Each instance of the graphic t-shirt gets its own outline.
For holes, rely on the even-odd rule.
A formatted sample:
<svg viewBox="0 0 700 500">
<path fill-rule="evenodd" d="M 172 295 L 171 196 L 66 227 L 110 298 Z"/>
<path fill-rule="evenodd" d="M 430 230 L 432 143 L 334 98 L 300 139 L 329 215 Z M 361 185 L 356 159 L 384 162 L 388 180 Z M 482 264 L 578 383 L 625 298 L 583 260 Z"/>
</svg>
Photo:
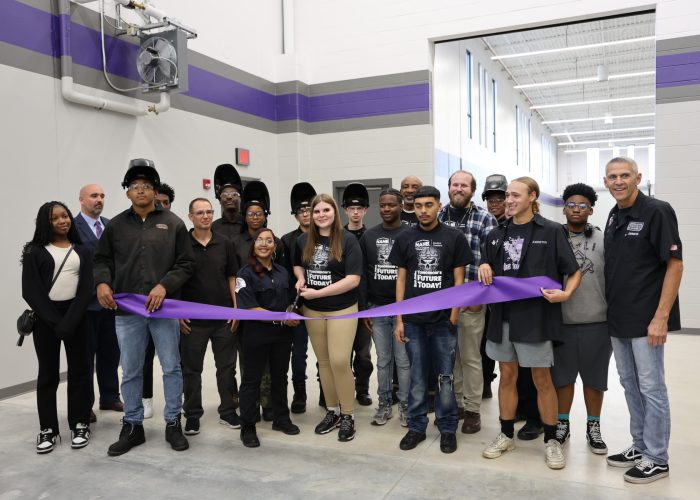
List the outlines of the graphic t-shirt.
<svg viewBox="0 0 700 500">
<path fill-rule="evenodd" d="M 390 263 L 407 270 L 404 298 L 408 299 L 454 286 L 454 269 L 465 266 L 473 262 L 473 255 L 466 242 L 462 232 L 439 223 L 432 231 L 426 231 L 418 227 L 400 233 L 396 239 L 388 259 Z M 449 320 L 450 309 L 407 315 L 403 317 L 403 321 L 420 324 L 435 324 Z"/>
<path fill-rule="evenodd" d="M 367 230 L 360 240 L 360 246 L 362 251 L 364 264 L 364 273 L 361 288 L 368 301 L 375 305 L 385 305 L 395 302 L 396 279 L 398 272 L 397 266 L 390 263 L 388 259 L 397 236 L 410 228 L 403 224 L 393 229 L 386 229 L 380 224 Z"/>
<path fill-rule="evenodd" d="M 331 258 L 330 238 L 321 236 L 315 248 L 313 257 L 310 262 L 303 262 L 303 254 L 308 236 L 306 233 L 299 236 L 296 241 L 297 247 L 294 257 L 294 265 L 305 268 L 305 278 L 307 287 L 318 290 L 337 282 L 349 275 L 362 275 L 362 256 L 357 238 L 343 229 L 342 236 L 342 258 L 340 262 Z M 358 287 L 341 294 L 305 301 L 306 305 L 311 309 L 319 311 L 335 311 L 347 308 L 358 302 Z"/>
</svg>

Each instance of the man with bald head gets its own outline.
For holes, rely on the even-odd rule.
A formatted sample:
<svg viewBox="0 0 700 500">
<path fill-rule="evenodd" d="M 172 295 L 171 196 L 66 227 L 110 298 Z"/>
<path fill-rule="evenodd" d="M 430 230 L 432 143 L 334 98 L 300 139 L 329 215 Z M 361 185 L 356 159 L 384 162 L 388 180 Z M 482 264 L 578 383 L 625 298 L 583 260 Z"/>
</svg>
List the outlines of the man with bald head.
<svg viewBox="0 0 700 500">
<path fill-rule="evenodd" d="M 423 186 L 423 181 L 419 178 L 410 174 L 401 181 L 400 192 L 403 198 L 403 206 L 400 218 L 403 224 L 412 227 L 418 227 L 418 220 L 415 214 L 414 207 L 414 196 L 416 191 Z"/>
<path fill-rule="evenodd" d="M 88 309 L 88 314 L 90 359 L 92 370 L 97 372 L 97 378 L 100 395 L 99 402 L 99 409 L 123 412 L 123 405 L 119 396 L 119 383 L 117 371 L 120 357 L 120 353 L 115 331 L 114 312 L 110 310 L 101 308 L 97 300 L 93 299 Z M 75 218 L 75 224 L 82 241 L 93 253 L 109 219 L 101 216 L 104 206 L 105 195 L 103 189 L 98 185 L 92 183 L 82 187 L 79 194 L 80 212 Z M 91 413 L 91 422 L 96 420 L 95 413 Z M 91 391 L 94 405 L 94 387 Z M 90 379 L 94 384 L 94 377 Z"/>
</svg>

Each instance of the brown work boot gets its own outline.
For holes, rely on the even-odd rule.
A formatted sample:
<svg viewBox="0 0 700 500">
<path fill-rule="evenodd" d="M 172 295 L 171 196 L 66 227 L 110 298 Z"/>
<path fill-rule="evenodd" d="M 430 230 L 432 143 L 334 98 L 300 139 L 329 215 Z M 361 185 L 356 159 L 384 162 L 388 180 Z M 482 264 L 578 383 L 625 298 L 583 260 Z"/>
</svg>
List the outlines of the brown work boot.
<svg viewBox="0 0 700 500">
<path fill-rule="evenodd" d="M 478 413 L 465 410 L 464 415 L 464 421 L 461 428 L 461 432 L 467 434 L 473 434 L 479 432 L 481 429 L 481 423 L 480 414 Z"/>
</svg>

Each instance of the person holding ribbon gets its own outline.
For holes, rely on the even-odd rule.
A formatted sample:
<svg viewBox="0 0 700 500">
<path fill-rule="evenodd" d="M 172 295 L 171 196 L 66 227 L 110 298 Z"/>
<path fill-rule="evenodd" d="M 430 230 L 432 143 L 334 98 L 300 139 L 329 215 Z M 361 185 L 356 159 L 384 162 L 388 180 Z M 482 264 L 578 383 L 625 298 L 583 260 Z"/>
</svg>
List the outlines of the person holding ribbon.
<svg viewBox="0 0 700 500">
<path fill-rule="evenodd" d="M 294 255 L 294 272 L 297 279 L 296 288 L 305 302 L 301 312 L 307 317 L 326 318 L 357 312 L 359 296 L 358 290 L 362 273 L 362 255 L 357 238 L 342 228 L 337 204 L 329 194 L 319 194 L 313 199 L 311 206 L 313 223 L 307 232 L 297 238 L 297 249 Z M 331 321 L 307 320 L 306 324 L 311 342 L 319 364 L 321 382 L 327 407 L 327 414 L 314 430 L 318 434 L 326 434 L 339 426 L 338 439 L 344 442 L 352 440 L 355 435 L 354 409 L 355 391 L 354 377 L 349 363 L 357 326 L 357 319 L 335 319 Z"/>
<path fill-rule="evenodd" d="M 271 380 L 270 389 L 270 397 L 273 414 L 272 429 L 291 435 L 299 434 L 300 430 L 290 419 L 287 395 L 287 374 L 290 362 L 292 338 L 291 328 L 299 324 L 297 320 L 275 321 L 262 321 L 250 320 L 241 335 L 241 347 L 244 354 L 242 361 L 242 381 L 240 390 L 241 426 L 241 440 L 246 447 L 256 447 L 261 446 L 256 432 L 255 424 L 258 417 L 257 402 L 264 370 L 268 364 Z M 249 252 L 248 263 L 239 272 L 236 278 L 236 292 L 238 308 L 262 311 L 285 311 L 291 301 L 288 271 L 281 265 L 272 261 L 277 245 L 277 240 L 272 230 L 263 227 L 254 233 L 254 240 Z"/>
<path fill-rule="evenodd" d="M 75 449 L 83 448 L 89 444 L 90 432 L 89 424 L 92 399 L 91 375 L 88 352 L 87 308 L 93 296 L 92 263 L 92 253 L 82 243 L 70 211 L 64 203 L 54 201 L 43 204 L 38 211 L 34 236 L 23 248 L 21 259 L 22 267 L 22 296 L 35 313 L 36 320 L 33 333 L 33 339 L 38 361 L 37 392 L 37 405 L 41 430 L 37 437 L 36 452 L 41 455 L 51 452 L 60 434 L 56 406 L 56 393 L 60 380 L 60 347 L 63 340 L 68 366 L 68 420 L 72 435 L 71 447 Z"/>
<path fill-rule="evenodd" d="M 491 304 L 491 316 L 488 326 L 486 351 L 491 358 L 498 361 L 501 375 L 499 387 L 499 403 L 501 432 L 481 453 L 486 458 L 498 458 L 503 453 L 514 449 L 514 426 L 518 395 L 516 386 L 519 366 L 530 367 L 538 395 L 538 405 L 544 426 L 545 460 L 548 467 L 558 469 L 565 468 L 565 459 L 560 442 L 556 440 L 557 422 L 557 396 L 549 370 L 553 363 L 553 341 L 558 341 L 563 326 L 560 302 L 568 300 L 578 287 L 581 280 L 579 266 L 562 225 L 544 218 L 539 213 L 539 185 L 531 177 L 520 177 L 511 182 L 506 193 L 506 201 L 508 218 L 487 235 L 478 274 L 479 281 L 491 286 L 494 276 L 524 277 L 546 276 L 562 283 L 567 275 L 566 289 L 541 289 L 544 300 L 537 298 L 501 303 Z"/>
</svg>

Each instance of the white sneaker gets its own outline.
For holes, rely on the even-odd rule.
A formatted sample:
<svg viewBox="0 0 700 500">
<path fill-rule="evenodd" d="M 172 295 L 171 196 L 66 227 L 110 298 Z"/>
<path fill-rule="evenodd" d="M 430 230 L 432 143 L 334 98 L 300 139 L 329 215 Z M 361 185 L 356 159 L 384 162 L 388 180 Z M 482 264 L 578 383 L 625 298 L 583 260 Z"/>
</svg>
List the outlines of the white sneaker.
<svg viewBox="0 0 700 500">
<path fill-rule="evenodd" d="M 565 468 L 566 463 L 561 443 L 555 439 L 550 439 L 545 445 L 545 458 L 546 464 L 550 469 L 554 469 L 556 470 Z"/>
<path fill-rule="evenodd" d="M 153 417 L 153 399 L 151 398 L 146 398 L 142 399 L 142 401 L 143 406 L 144 410 L 144 419 L 148 419 Z"/>
<path fill-rule="evenodd" d="M 513 438 L 509 438 L 503 433 L 499 433 L 496 439 L 489 444 L 482 452 L 482 456 L 486 458 L 492 459 L 500 457 L 504 452 L 508 451 L 512 451 L 515 447 L 514 440 Z"/>
</svg>

